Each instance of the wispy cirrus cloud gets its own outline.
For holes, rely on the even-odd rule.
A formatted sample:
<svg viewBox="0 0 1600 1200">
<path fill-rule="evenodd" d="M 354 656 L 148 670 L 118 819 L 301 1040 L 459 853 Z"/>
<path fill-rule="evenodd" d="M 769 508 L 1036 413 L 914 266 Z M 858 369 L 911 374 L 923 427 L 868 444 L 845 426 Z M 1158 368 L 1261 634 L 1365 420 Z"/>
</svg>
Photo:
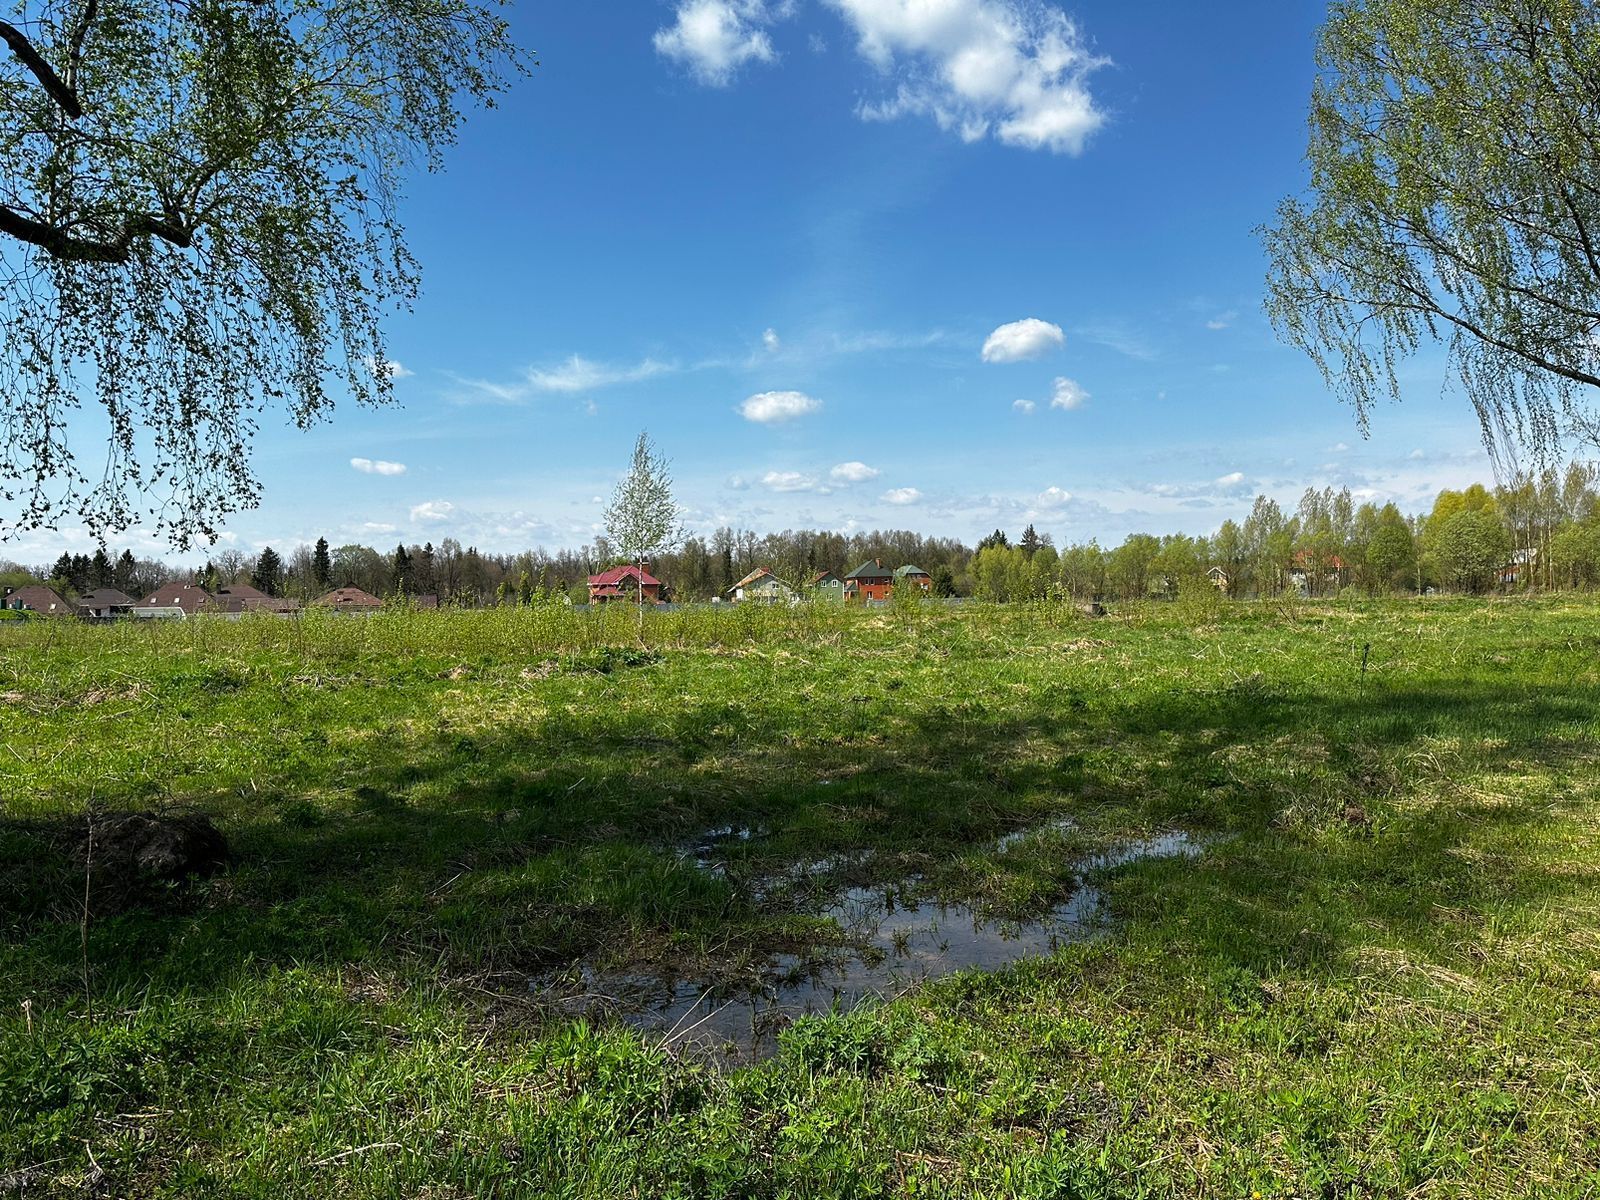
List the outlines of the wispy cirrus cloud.
<svg viewBox="0 0 1600 1200">
<path fill-rule="evenodd" d="M 561 362 L 549 367 L 532 366 L 524 369 L 520 379 L 504 383 L 485 379 L 454 376 L 455 382 L 468 390 L 468 398 L 511 404 L 522 403 L 539 394 L 580 394 L 619 385 L 635 383 L 676 372 L 681 368 L 674 364 L 648 357 L 634 364 L 604 363 L 575 354 Z"/>
</svg>

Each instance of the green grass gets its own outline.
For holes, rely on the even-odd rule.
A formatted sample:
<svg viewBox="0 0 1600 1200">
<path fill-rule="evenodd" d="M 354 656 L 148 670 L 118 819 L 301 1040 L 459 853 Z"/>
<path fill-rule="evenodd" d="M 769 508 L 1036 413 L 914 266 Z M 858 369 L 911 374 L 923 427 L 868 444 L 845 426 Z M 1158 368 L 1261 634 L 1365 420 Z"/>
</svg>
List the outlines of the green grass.
<svg viewBox="0 0 1600 1200">
<path fill-rule="evenodd" d="M 1585 601 L 1159 606 L 1092 621 L 1060 608 L 693 610 L 651 616 L 641 646 L 631 612 L 595 616 L 559 608 L 87 627 L 40 621 L 0 628 L 0 1190 L 24 1174 L 34 1195 L 223 1196 L 1302 1196 L 1597 1196 L 1600 1184 L 1600 609 Z M 998 972 L 957 974 L 883 1005 L 796 1024 L 770 1062 L 723 1072 L 624 1028 L 542 1010 L 527 980 L 578 966 L 719 980 L 839 939 L 819 913 L 839 887 L 889 882 L 1015 919 L 1042 913 L 1072 889 L 1076 856 L 1130 836 L 1181 828 L 1208 841 L 1203 857 L 1131 863 L 1100 880 L 1116 922 L 1112 935 Z M 93 914 L 82 943 L 83 874 L 70 849 L 86 813 L 171 806 L 212 814 L 237 853 L 232 870 L 196 888 Z M 729 848 L 726 878 L 698 870 L 683 847 L 728 824 L 763 832 Z M 806 887 L 758 888 L 792 864 L 836 856 L 836 869 Z M 1070 814 L 1074 832 L 993 850 L 997 836 Z"/>
</svg>

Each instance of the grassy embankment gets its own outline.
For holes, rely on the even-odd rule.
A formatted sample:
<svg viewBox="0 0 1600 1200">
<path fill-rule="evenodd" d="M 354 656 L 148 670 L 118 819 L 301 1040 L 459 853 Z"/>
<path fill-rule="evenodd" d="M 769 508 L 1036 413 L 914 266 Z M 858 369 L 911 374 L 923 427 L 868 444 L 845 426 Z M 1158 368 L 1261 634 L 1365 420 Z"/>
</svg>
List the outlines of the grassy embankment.
<svg viewBox="0 0 1600 1200">
<path fill-rule="evenodd" d="M 1058 609 L 683 612 L 652 617 L 641 651 L 628 612 L 604 621 L 553 609 L 91 628 L 42 623 L 0 629 L 0 1173 L 40 1194 L 75 1194 L 87 1178 L 116 1195 L 519 1196 L 523 1195 L 1592 1196 L 1600 1191 L 1600 614 L 1586 601 L 1160 608 L 1091 621 Z M 1212 840 L 1204 857 L 1132 863 L 1101 878 L 1116 932 L 999 973 L 955 975 L 888 1004 L 797 1025 L 771 1062 L 719 1072 L 626 1029 L 541 1012 L 526 980 L 576 965 L 726 979 L 839 938 L 819 912 L 839 887 L 894 882 L 1015 918 L 1040 913 L 1070 892 L 1076 859 L 1120 837 L 1178 828 Z M 175 805 L 211 813 L 237 851 L 234 869 L 197 889 L 80 922 L 84 879 L 70 852 L 86 812 Z M 680 851 L 708 829 L 734 823 L 764 832 L 731 848 L 726 878 L 701 870 Z M 772 892 L 756 885 L 792 864 L 836 856 L 831 874 Z M 993 849 L 994 837 L 1066 814 L 1077 826 Z"/>
</svg>

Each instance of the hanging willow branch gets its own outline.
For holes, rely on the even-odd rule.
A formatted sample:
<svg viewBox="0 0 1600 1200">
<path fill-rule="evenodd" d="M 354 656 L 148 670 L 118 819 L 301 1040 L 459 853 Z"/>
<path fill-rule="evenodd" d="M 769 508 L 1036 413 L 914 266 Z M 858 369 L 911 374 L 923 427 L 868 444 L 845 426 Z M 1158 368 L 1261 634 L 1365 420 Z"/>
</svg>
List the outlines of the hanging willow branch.
<svg viewBox="0 0 1600 1200">
<path fill-rule="evenodd" d="M 0 487 L 0 535 L 79 519 L 100 536 L 148 518 L 180 544 L 214 535 L 222 517 L 254 503 L 260 489 L 250 463 L 251 438 L 264 414 L 279 410 L 302 428 L 328 414 L 336 396 L 379 405 L 393 396 L 380 317 L 415 298 L 418 276 L 395 211 L 400 179 L 418 160 L 434 169 L 456 133 L 463 103 L 492 104 L 509 71 L 523 68 L 495 0 L 28 0 L 0 20 Z"/>
</svg>

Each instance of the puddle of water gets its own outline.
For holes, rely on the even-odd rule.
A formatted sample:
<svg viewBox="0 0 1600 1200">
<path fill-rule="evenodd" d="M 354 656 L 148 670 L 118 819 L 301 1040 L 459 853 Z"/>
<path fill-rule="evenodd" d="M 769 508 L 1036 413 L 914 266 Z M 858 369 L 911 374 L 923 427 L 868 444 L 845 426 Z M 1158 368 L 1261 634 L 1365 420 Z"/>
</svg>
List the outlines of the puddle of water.
<svg viewBox="0 0 1600 1200">
<path fill-rule="evenodd" d="M 927 902 L 907 906 L 896 903 L 894 891 L 849 889 L 826 914 L 836 919 L 860 951 L 827 963 L 809 964 L 791 956 L 779 956 L 763 988 L 721 993 L 700 983 L 641 976 L 583 977 L 576 995 L 571 989 L 549 988 L 544 996 L 558 1007 L 581 1011 L 606 1011 L 635 1028 L 660 1035 L 667 1045 L 695 1048 L 731 1063 L 752 1062 L 776 1052 L 778 1034 L 800 1016 L 848 1009 L 867 998 L 891 998 L 923 982 L 966 969 L 996 970 L 1026 957 L 1050 953 L 1063 944 L 1088 940 L 1104 932 L 1100 890 L 1084 883 L 1067 902 L 1041 918 L 1023 923 L 986 920 L 968 906 Z M 1079 877 L 1147 858 L 1199 855 L 1202 847 L 1180 831 L 1127 843 L 1084 861 Z"/>
</svg>

